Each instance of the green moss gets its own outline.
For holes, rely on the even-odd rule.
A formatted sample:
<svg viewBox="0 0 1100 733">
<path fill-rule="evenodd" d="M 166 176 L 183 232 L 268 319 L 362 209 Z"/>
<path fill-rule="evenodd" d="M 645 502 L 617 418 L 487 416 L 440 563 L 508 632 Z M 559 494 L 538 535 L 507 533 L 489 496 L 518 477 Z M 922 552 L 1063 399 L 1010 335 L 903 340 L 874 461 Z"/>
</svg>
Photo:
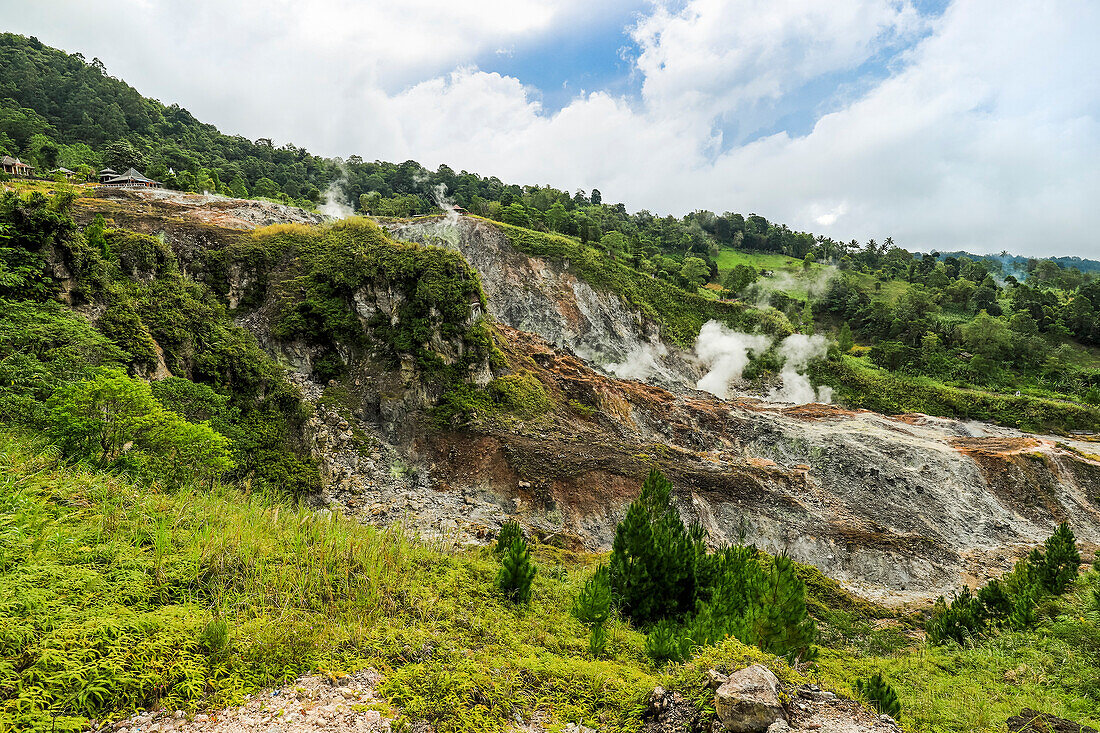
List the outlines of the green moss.
<svg viewBox="0 0 1100 733">
<path fill-rule="evenodd" d="M 528 372 L 507 375 L 494 380 L 489 386 L 489 391 L 505 410 L 524 418 L 531 418 L 548 412 L 552 405 L 547 391 L 534 375 Z"/>
<path fill-rule="evenodd" d="M 425 373 L 447 380 L 468 375 L 469 368 L 487 356 L 493 346 L 484 327 L 471 323 L 471 303 L 486 307 L 477 277 L 459 254 L 444 248 L 391 241 L 374 222 L 366 219 L 349 219 L 319 229 L 279 227 L 256 231 L 253 243 L 238 244 L 230 254 L 230 261 L 256 266 L 256 249 L 280 253 L 280 260 L 260 265 L 272 268 L 262 276 L 270 282 L 279 313 L 271 331 L 281 339 L 299 339 L 327 347 L 340 345 L 359 350 L 369 345 L 381 349 L 395 361 L 402 356 L 411 356 Z M 449 364 L 432 342 L 437 338 L 461 344 L 458 362 Z M 356 310 L 355 295 L 364 289 L 378 300 L 363 304 L 365 325 Z"/>
</svg>

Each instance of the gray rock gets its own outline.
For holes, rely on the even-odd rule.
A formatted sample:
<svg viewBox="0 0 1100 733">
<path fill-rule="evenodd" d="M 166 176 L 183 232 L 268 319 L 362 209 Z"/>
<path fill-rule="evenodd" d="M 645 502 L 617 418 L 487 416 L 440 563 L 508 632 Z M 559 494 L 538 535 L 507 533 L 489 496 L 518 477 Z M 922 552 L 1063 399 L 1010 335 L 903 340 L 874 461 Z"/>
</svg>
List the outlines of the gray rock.
<svg viewBox="0 0 1100 733">
<path fill-rule="evenodd" d="M 725 731 L 732 733 L 761 733 L 768 730 L 777 721 L 786 721 L 786 714 L 779 697 L 779 682 L 773 673 L 762 665 L 756 664 L 732 674 L 715 692 L 715 705 L 717 716 Z"/>
</svg>

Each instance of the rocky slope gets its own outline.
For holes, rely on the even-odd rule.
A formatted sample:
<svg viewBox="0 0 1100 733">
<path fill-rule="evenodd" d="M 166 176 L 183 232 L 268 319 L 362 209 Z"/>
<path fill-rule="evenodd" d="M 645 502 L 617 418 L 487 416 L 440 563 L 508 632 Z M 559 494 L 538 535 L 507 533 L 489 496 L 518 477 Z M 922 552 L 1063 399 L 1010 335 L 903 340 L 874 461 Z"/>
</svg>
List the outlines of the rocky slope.
<svg viewBox="0 0 1100 733">
<path fill-rule="evenodd" d="M 269 350 L 295 369 L 304 394 L 316 407 L 309 438 L 327 479 L 322 498 L 374 522 L 405 521 L 423 531 L 454 542 L 480 541 L 495 534 L 503 520 L 517 518 L 545 541 L 597 550 L 608 549 L 615 525 L 652 464 L 672 477 L 683 514 L 700 518 L 716 543 L 744 538 L 773 550 L 785 550 L 870 597 L 896 602 L 930 598 L 970 581 L 1001 573 L 1025 550 L 1049 535 L 1056 522 L 1068 519 L 1087 548 L 1100 542 L 1100 444 L 914 415 L 891 417 L 821 405 L 780 408 L 748 398 L 724 401 L 690 389 L 700 372 L 690 356 L 664 341 L 660 330 L 616 295 L 590 287 L 563 262 L 527 256 L 513 248 L 494 225 L 477 219 L 435 219 L 390 225 L 390 232 L 406 240 L 444 244 L 460 252 L 480 276 L 499 351 L 495 366 L 473 366 L 465 381 L 486 386 L 508 373 L 538 384 L 547 397 L 538 409 L 521 413 L 482 406 L 441 425 L 432 408 L 445 394 L 425 382 L 412 360 L 395 369 L 370 351 L 333 345 L 349 362 L 341 380 L 317 384 L 313 366 L 317 347 L 275 336 L 263 305 L 270 294 L 259 293 L 252 308 L 241 304 L 270 274 L 250 260 L 232 261 L 213 286 Z M 204 248 L 219 247 L 256 224 L 234 214 L 232 225 L 214 216 L 246 205 L 221 203 L 183 208 L 137 195 L 134 202 L 83 200 L 83 217 L 101 210 L 121 224 L 166 237 L 184 263 L 199 263 Z M 354 314 L 369 302 L 397 325 L 400 309 L 387 306 L 412 294 L 378 290 L 344 304 Z M 637 353 L 654 356 L 646 382 L 609 377 Z M 267 211 L 264 223 L 283 214 Z"/>
<path fill-rule="evenodd" d="M 569 350 L 605 373 L 630 378 L 643 378 L 650 383 L 671 388 L 693 387 L 703 373 L 693 358 L 663 336 L 659 328 L 614 293 L 596 289 L 572 272 L 567 263 L 526 255 L 512 247 L 500 229 L 488 222 L 474 217 L 430 217 L 388 224 L 387 230 L 398 239 L 439 244 L 458 250 L 480 275 L 493 319 L 517 329 L 535 333 L 556 347 Z"/>
</svg>

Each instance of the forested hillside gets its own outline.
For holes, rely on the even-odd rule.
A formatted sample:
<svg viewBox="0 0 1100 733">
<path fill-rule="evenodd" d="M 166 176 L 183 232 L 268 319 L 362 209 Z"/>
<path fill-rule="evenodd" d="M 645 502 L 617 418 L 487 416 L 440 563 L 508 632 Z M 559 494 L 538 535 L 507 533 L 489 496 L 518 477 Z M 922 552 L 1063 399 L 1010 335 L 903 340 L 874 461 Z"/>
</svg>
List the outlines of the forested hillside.
<svg viewBox="0 0 1100 733">
<path fill-rule="evenodd" d="M 625 271 L 712 299 L 734 300 L 777 311 L 793 330 L 830 332 L 838 345 L 830 361 L 817 367 L 817 379 L 833 386 L 845 402 L 887 412 L 917 411 L 994 420 L 1027 428 L 1080 426 L 1080 422 L 1050 416 L 1059 401 L 1100 405 L 1100 281 L 1091 261 L 1023 259 L 1006 254 L 985 258 L 934 252 L 935 242 L 919 243 L 931 253 L 914 255 L 888 237 L 860 244 L 792 230 L 755 214 L 695 212 L 679 218 L 642 211 L 630 213 L 623 204 L 605 202 L 600 191 L 570 193 L 545 186 L 520 186 L 442 166 L 431 172 L 412 160 L 397 164 L 352 157 L 345 161 L 321 158 L 291 144 L 275 147 L 270 140 L 224 135 L 179 107 L 149 99 L 107 73 L 100 62 L 47 47 L 33 38 L 0 34 L 0 150 L 33 161 L 41 171 L 62 166 L 88 174 L 100 166 L 135 167 L 173 188 L 273 199 L 313 208 L 329 190 L 363 212 L 386 218 L 438 213 L 440 200 L 517 227 L 560 235 L 595 253 L 590 269 L 606 268 L 612 281 Z M 746 373 L 765 381 L 773 371 L 765 360 Z M 1038 407 L 1027 398 L 1054 400 Z M 690 343 L 690 334 L 677 334 L 677 341 Z"/>
</svg>

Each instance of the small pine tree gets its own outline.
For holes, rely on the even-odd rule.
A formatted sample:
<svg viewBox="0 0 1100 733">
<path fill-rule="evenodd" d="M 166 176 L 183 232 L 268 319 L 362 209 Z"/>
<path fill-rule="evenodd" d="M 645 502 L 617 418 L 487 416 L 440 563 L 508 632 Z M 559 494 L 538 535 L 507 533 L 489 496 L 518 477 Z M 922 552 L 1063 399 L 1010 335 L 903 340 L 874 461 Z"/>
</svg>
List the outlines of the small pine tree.
<svg viewBox="0 0 1100 733">
<path fill-rule="evenodd" d="M 497 577 L 497 585 L 510 600 L 517 603 L 527 603 L 531 595 L 531 586 L 537 570 L 530 559 L 530 552 L 526 542 L 521 537 L 517 537 L 502 558 L 502 566 Z"/>
<path fill-rule="evenodd" d="M 798 658 L 805 660 L 813 657 L 812 645 L 816 638 L 816 625 L 808 613 L 805 601 L 805 585 L 796 573 L 793 561 L 787 555 L 778 555 L 774 559 L 769 573 L 763 574 L 763 589 L 750 589 L 750 596 L 760 600 L 751 610 L 750 625 L 753 643 L 764 650 L 791 660 Z"/>
<path fill-rule="evenodd" d="M 1021 589 L 1013 598 L 1013 607 L 1007 621 L 1010 627 L 1017 630 L 1024 630 L 1030 628 L 1038 622 L 1037 607 L 1037 600 L 1039 593 L 1040 585 L 1036 583 Z"/>
<path fill-rule="evenodd" d="M 753 643 L 746 619 L 750 615 L 750 608 L 759 604 L 760 600 L 755 594 L 762 592 L 765 586 L 764 575 L 755 547 L 739 545 L 734 547 L 727 547 L 707 557 L 700 567 L 706 568 L 715 579 L 708 583 L 709 599 L 700 602 L 690 630 L 695 645 L 706 646 L 733 635 L 744 643 Z"/>
<path fill-rule="evenodd" d="M 699 556 L 705 552 L 701 527 L 686 528 L 672 503 L 670 482 L 657 470 L 653 468 L 644 483 L 639 498 L 631 504 L 623 521 L 617 526 L 609 570 L 611 587 L 621 611 L 635 622 L 646 623 L 694 611 L 697 591 L 696 566 Z"/>
<path fill-rule="evenodd" d="M 608 641 L 608 633 L 603 624 L 596 624 L 591 629 L 588 644 L 588 650 L 593 659 L 599 659 L 604 655 Z"/>
<path fill-rule="evenodd" d="M 855 686 L 857 693 L 864 697 L 880 714 L 885 714 L 897 720 L 901 710 L 901 706 L 894 688 L 884 679 L 880 673 L 875 673 L 867 680 L 857 679 Z"/>
<path fill-rule="evenodd" d="M 843 353 L 849 353 L 854 345 L 854 341 L 850 326 L 846 321 L 842 326 L 837 337 L 838 348 Z"/>
<path fill-rule="evenodd" d="M 611 592 L 608 566 L 602 565 L 597 568 L 593 577 L 587 581 L 575 600 L 573 606 L 573 614 L 581 623 L 600 626 L 609 618 L 611 606 Z"/>
<path fill-rule="evenodd" d="M 985 620 L 996 623 L 1006 620 L 1012 612 L 1014 606 L 1013 601 L 1004 584 L 999 579 L 994 579 L 978 590 L 977 597 L 982 606 L 982 615 Z"/>
<path fill-rule="evenodd" d="M 930 640 L 936 644 L 942 644 L 949 640 L 962 644 L 979 634 L 983 628 L 983 605 L 967 586 L 960 591 L 955 594 L 951 602 L 947 603 L 943 597 L 938 598 L 933 609 L 931 618 L 924 626 Z"/>
<path fill-rule="evenodd" d="M 523 538 L 523 532 L 518 522 L 512 520 L 503 524 L 494 550 L 495 554 L 500 555 L 509 549 L 517 538 Z"/>
<path fill-rule="evenodd" d="M 1051 593 L 1058 595 L 1063 594 L 1078 575 L 1081 557 L 1077 548 L 1074 534 L 1066 522 L 1062 522 L 1045 544 L 1045 554 L 1039 567 L 1039 578 L 1044 588 Z"/>
<path fill-rule="evenodd" d="M 647 636 L 646 641 L 646 652 L 654 662 L 659 665 L 669 661 L 680 662 L 687 658 L 690 648 L 690 641 L 685 635 L 681 634 L 672 622 L 666 619 L 655 624 Z"/>
</svg>

